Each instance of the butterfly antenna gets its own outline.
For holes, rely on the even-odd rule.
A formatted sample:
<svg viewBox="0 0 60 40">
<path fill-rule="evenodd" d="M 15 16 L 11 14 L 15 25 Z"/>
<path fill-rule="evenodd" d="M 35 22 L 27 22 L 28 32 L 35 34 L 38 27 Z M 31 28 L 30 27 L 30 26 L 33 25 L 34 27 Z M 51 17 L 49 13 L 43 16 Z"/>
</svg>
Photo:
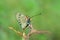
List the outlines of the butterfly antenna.
<svg viewBox="0 0 60 40">
<path fill-rule="evenodd" d="M 41 13 L 37 14 L 29 18 L 32 18 L 36 16 L 41 15 Z"/>
</svg>

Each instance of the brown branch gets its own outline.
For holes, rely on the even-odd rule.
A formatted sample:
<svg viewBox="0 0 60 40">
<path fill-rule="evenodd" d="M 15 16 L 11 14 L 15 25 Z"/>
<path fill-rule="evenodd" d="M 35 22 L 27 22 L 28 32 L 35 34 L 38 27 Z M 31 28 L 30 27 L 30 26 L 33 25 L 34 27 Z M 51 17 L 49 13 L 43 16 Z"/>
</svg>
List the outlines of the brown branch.
<svg viewBox="0 0 60 40">
<path fill-rule="evenodd" d="M 21 36 L 23 36 L 23 33 L 16 30 L 12 27 L 9 27 L 10 30 L 12 30 Z"/>
<path fill-rule="evenodd" d="M 15 32 L 19 35 L 23 37 L 25 39 L 23 40 L 28 40 L 28 39 L 27 35 L 23 32 L 23 33 L 16 30 L 12 27 L 9 27 L 9 29 L 14 31 Z"/>
<path fill-rule="evenodd" d="M 25 40 L 29 40 L 29 37 L 33 34 L 45 34 L 46 33 L 51 34 L 51 32 L 47 31 L 41 31 L 33 29 L 26 35 L 23 31 L 23 33 L 16 30 L 12 27 L 9 27 L 9 29 L 14 31 L 15 32 L 19 35 L 23 37 Z"/>
<path fill-rule="evenodd" d="M 28 33 L 28 36 L 31 36 L 33 34 L 51 34 L 51 32 L 47 31 L 41 31 L 33 29 L 34 30 L 30 30 L 32 31 Z"/>
</svg>

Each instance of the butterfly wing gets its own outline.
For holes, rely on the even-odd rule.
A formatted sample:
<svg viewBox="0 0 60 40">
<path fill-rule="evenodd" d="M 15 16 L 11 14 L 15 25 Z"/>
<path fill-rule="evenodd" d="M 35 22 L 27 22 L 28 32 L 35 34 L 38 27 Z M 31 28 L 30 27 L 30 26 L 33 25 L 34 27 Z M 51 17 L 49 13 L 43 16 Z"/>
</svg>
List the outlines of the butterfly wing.
<svg viewBox="0 0 60 40">
<path fill-rule="evenodd" d="M 18 13 L 16 14 L 16 18 L 18 22 L 21 26 L 23 28 L 25 28 L 27 24 L 26 17 L 25 15 Z"/>
</svg>

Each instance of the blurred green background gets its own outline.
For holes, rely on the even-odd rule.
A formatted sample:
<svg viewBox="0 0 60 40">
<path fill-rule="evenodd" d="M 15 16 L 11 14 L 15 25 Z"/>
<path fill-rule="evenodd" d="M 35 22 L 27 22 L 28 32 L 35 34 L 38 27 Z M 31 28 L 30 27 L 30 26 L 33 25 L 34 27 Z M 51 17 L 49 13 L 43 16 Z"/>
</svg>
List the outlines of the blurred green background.
<svg viewBox="0 0 60 40">
<path fill-rule="evenodd" d="M 21 31 L 21 27 L 20 29 L 15 16 L 17 12 L 21 13 L 22 11 L 22 13 L 31 17 L 31 16 L 41 13 L 41 15 L 33 17 L 32 20 L 33 27 L 38 30 L 46 30 L 51 32 L 53 34 L 49 36 L 48 35 L 42 34 L 38 35 L 38 34 L 33 36 L 33 34 L 30 39 L 30 40 L 60 40 L 60 0 L 0 0 L 0 40 L 22 40 L 21 37 L 11 30 L 7 28 L 11 26 L 13 27 L 17 30 Z M 38 38 L 39 39 L 37 39 L 37 38 Z"/>
</svg>

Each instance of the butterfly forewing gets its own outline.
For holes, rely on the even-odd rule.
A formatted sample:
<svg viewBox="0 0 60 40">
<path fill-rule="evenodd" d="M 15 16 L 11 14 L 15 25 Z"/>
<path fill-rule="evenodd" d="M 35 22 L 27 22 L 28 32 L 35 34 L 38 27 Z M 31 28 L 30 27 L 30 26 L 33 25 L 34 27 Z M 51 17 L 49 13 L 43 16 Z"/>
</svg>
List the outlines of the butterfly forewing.
<svg viewBox="0 0 60 40">
<path fill-rule="evenodd" d="M 21 24 L 21 27 L 24 28 L 26 27 L 27 23 L 25 15 L 17 13 L 16 17 L 19 24 Z"/>
</svg>

